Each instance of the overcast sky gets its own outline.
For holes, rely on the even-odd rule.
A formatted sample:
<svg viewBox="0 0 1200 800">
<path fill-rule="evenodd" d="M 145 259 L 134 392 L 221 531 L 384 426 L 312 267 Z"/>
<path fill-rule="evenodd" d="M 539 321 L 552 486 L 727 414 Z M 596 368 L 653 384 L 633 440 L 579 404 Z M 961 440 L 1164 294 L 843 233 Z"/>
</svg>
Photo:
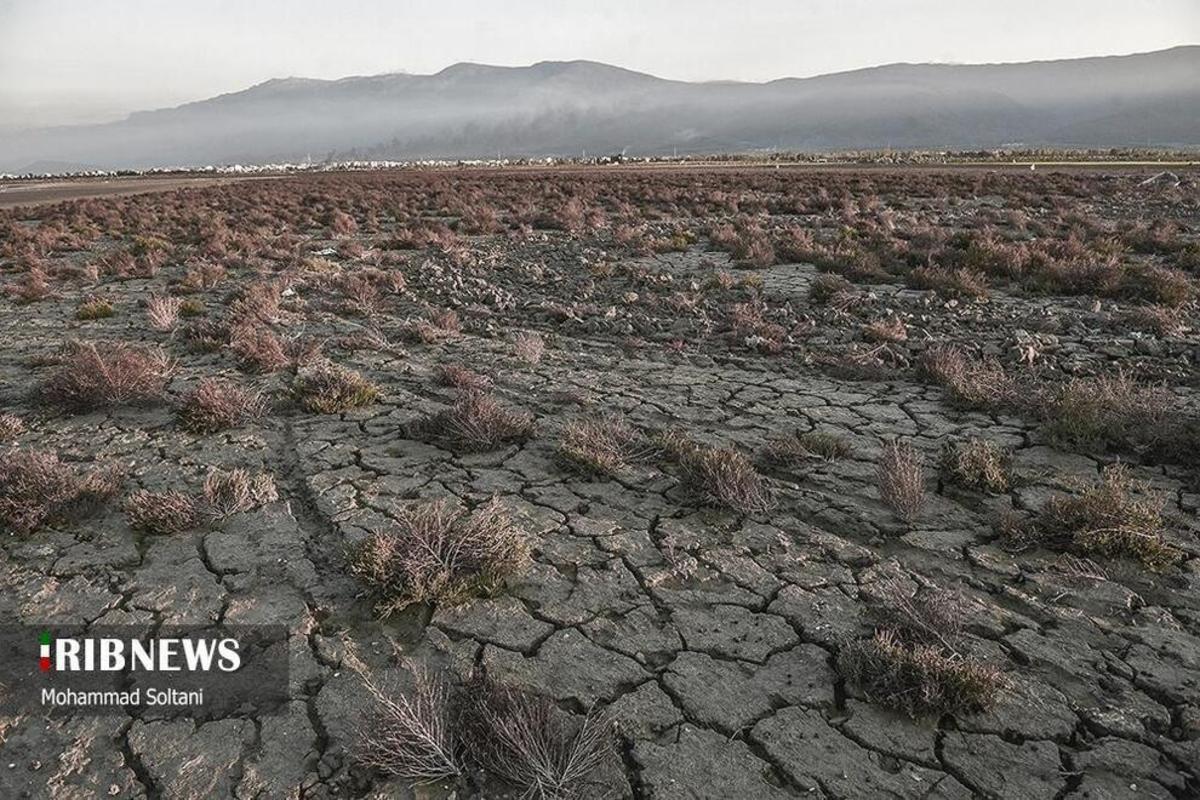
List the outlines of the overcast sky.
<svg viewBox="0 0 1200 800">
<path fill-rule="evenodd" d="M 399 71 L 430 73 L 460 61 L 521 66 L 541 60 L 592 59 L 676 79 L 767 80 L 787 76 L 804 76 L 900 61 L 969 63 L 1047 59 L 1140 52 L 1200 42 L 1200 0 L 739 0 L 319 0 L 0 0 L 0 126 L 108 120 L 138 109 L 166 106 L 240 89 L 273 77 L 298 76 L 328 78 Z"/>
</svg>

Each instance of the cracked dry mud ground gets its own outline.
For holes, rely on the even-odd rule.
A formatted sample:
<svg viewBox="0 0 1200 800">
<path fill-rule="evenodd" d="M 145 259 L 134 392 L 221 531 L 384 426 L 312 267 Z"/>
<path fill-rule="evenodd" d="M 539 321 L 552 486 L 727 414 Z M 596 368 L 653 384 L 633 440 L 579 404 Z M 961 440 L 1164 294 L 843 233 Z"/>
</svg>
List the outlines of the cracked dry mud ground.
<svg viewBox="0 0 1200 800">
<path fill-rule="evenodd" d="M 404 272 L 408 285 L 363 315 L 345 313 L 328 271 L 353 272 L 358 259 L 337 254 L 326 232 L 305 232 L 305 251 L 327 263 L 273 267 L 292 274 L 275 329 L 320 343 L 326 356 L 376 382 L 383 396 L 366 408 L 326 415 L 303 412 L 287 399 L 292 370 L 246 379 L 225 350 L 201 354 L 184 346 L 183 334 L 149 331 L 138 304 L 183 273 L 171 258 L 151 277 L 97 278 L 119 308 L 109 319 L 77 322 L 74 308 L 96 288 L 62 281 L 56 296 L 23 305 L 0 298 L 0 375 L 5 409 L 25 421 L 15 446 L 55 451 L 69 462 L 117 462 L 129 468 L 125 488 L 196 490 L 212 467 L 242 467 L 274 474 L 280 500 L 180 534 L 134 534 L 116 499 L 87 520 L 4 537 L 0 609 L 9 620 L 37 623 L 283 623 L 290 629 L 290 701 L 275 714 L 200 720 L 162 716 L 27 715 L 0 719 L 0 797 L 399 797 L 484 796 L 476 785 L 413 787 L 356 764 L 354 747 L 371 700 L 343 657 L 349 643 L 380 677 L 405 682 L 393 651 L 460 676 L 482 667 L 490 677 L 543 694 L 574 715 L 603 706 L 616 722 L 619 749 L 602 782 L 612 796 L 659 798 L 1186 798 L 1200 793 L 1200 566 L 1194 469 L 1124 454 L 1134 474 L 1166 497 L 1171 541 L 1183 558 L 1159 573 L 1118 558 L 1081 563 L 1046 550 L 1005 548 L 992 524 L 1001 509 L 1036 510 L 1049 498 L 1092 483 L 1117 454 L 1073 452 L 1023 414 L 961 409 L 906 368 L 930 339 L 967 342 L 1016 365 L 1019 320 L 1056 313 L 1072 318 L 1041 356 L 1064 373 L 1087 374 L 1136 360 L 1150 377 L 1170 376 L 1183 414 L 1193 408 L 1196 337 L 1142 338 L 1104 326 L 1114 318 L 1085 299 L 994 290 L 987 302 L 951 302 L 891 284 L 869 285 L 865 308 L 890 308 L 915 334 L 866 376 L 830 367 L 822 355 L 858 354 L 856 312 L 828 315 L 808 297 L 817 269 L 801 262 L 732 270 L 761 277 L 760 300 L 797 314 L 781 353 L 730 342 L 720 326 L 657 310 L 631 312 L 667 285 L 699 283 L 730 262 L 698 241 L 679 252 L 647 256 L 540 229 L 516 238 L 475 236 L 463 279 L 446 252 L 418 250 L 381 269 Z M 353 549 L 416 499 L 450 497 L 474 507 L 496 495 L 532 540 L 533 563 L 493 594 L 450 607 L 418 605 L 381 620 L 365 587 L 346 568 Z M 872 632 L 866 606 L 888 586 L 919 583 L 962 592 L 969 652 L 1003 670 L 1006 685 L 992 709 L 914 719 L 871 702 L 837 671 L 838 648 Z M 754 453 L 779 433 L 797 428 L 841 435 L 853 448 L 848 458 L 765 469 L 774 503 L 750 516 L 708 506 L 683 488 L 672 467 L 649 461 L 599 480 L 566 469 L 556 449 L 566 422 L 603 411 L 647 432 L 680 426 L 698 441 Z M 48 409 L 29 395 L 65 338 L 162 344 L 177 363 L 161 402 L 72 416 Z M 961 490 L 928 474 L 929 496 L 916 522 L 903 524 L 881 500 L 875 475 L 882 444 L 897 436 L 916 446 L 931 466 L 945 443 L 980 436 L 1012 450 L 1017 486 L 996 496 Z M 534 413 L 537 429 L 530 440 L 480 454 L 456 453 L 413 437 L 412 423 L 451 404 L 455 392 L 435 381 L 437 368 L 451 362 L 490 376 L 503 403 Z M 222 374 L 257 383 L 273 394 L 275 408 L 250 425 L 202 437 L 180 429 L 174 406 L 200 377 Z M 402 344 L 404 328 L 427 304 L 459 306 L 462 333 Z M 202 292 L 210 317 L 222 314 L 231 292 L 272 272 L 261 265 L 231 269 L 218 289 Z M 598 262 L 613 266 L 593 272 L 594 317 L 560 310 L 581 298 L 568 276 Z M 538 364 L 515 359 L 511 333 L 540 330 L 548 346 Z M 388 347 L 353 347 L 342 337 L 376 329 Z M 251 189 L 164 195 L 215 201 Z M 81 263 L 93 255 L 66 251 L 51 257 Z"/>
</svg>

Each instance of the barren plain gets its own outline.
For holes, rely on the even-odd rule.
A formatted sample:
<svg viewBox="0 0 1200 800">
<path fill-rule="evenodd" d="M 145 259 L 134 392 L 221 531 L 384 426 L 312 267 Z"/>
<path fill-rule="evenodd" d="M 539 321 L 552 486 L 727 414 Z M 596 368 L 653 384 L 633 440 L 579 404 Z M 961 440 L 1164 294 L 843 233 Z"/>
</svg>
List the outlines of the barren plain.
<svg viewBox="0 0 1200 800">
<path fill-rule="evenodd" d="M 615 168 L 571 171 L 409 171 L 279 178 L 0 210 L 0 612 L 10 622 L 71 625 L 282 624 L 289 628 L 289 697 L 271 712 L 195 719 L 145 708 L 111 715 L 60 713 L 0 717 L 0 798 L 634 797 L 639 798 L 1188 798 L 1200 794 L 1200 414 L 1196 288 L 1200 275 L 1200 183 L 1194 171 L 685 170 Z"/>
</svg>

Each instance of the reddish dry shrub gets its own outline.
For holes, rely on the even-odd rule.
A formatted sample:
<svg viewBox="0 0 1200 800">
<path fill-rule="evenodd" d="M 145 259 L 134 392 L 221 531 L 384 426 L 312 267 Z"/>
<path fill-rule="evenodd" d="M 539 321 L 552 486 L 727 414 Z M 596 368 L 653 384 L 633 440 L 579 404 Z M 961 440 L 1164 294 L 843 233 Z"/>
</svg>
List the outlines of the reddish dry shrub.
<svg viewBox="0 0 1200 800">
<path fill-rule="evenodd" d="M 940 465 L 943 478 L 952 483 L 970 489 L 995 493 L 1005 493 L 1012 487 L 1011 468 L 1012 455 L 993 442 L 981 439 L 970 439 L 964 442 L 948 443 L 943 448 Z"/>
<path fill-rule="evenodd" d="M 236 468 L 228 471 L 213 469 L 206 478 L 203 489 L 204 497 L 209 510 L 216 516 L 221 518 L 255 509 L 278 500 L 278 493 L 273 477 L 268 473 L 252 474 L 243 468 Z"/>
<path fill-rule="evenodd" d="M 657 437 L 656 443 L 663 455 L 678 466 L 682 485 L 717 505 L 747 514 L 763 511 L 771 505 L 770 494 L 762 478 L 746 456 L 731 448 L 707 447 L 697 444 L 679 431 L 667 431 Z"/>
<path fill-rule="evenodd" d="M 585 472 L 603 475 L 613 475 L 631 463 L 641 461 L 651 455 L 653 448 L 641 433 L 618 417 L 608 416 L 597 419 L 575 420 L 565 426 L 558 451 L 568 463 Z"/>
<path fill-rule="evenodd" d="M 48 282 L 46 274 L 40 269 L 35 268 L 29 270 L 19 282 L 9 284 L 4 287 L 5 293 L 13 298 L 15 302 L 27 304 L 46 299 L 55 296 L 55 292 Z"/>
<path fill-rule="evenodd" d="M 387 775 L 422 783 L 454 777 L 462 772 L 458 754 L 462 747 L 454 687 L 439 675 L 417 665 L 411 665 L 412 687 L 404 691 L 386 690 L 372 679 L 365 664 L 349 649 L 345 661 L 361 678 L 372 700 L 372 707 L 367 724 L 361 729 L 356 756 L 358 761 Z"/>
<path fill-rule="evenodd" d="M 297 375 L 292 389 L 302 407 L 311 413 L 333 414 L 370 405 L 379 399 L 380 392 L 377 386 L 355 371 L 330 362 L 318 362 L 315 366 L 301 370 Z"/>
<path fill-rule="evenodd" d="M 878 343 L 898 343 L 906 341 L 908 337 L 908 331 L 904 321 L 898 317 L 892 316 L 881 320 L 877 320 L 865 326 L 863 330 L 864 338 L 868 341 Z"/>
<path fill-rule="evenodd" d="M 354 218 L 345 212 L 340 210 L 335 210 L 330 213 L 329 225 L 330 231 L 333 236 L 350 236 L 357 232 L 358 225 Z"/>
<path fill-rule="evenodd" d="M 571 800 L 582 798 L 610 796 L 610 787 L 600 786 L 596 774 L 605 764 L 614 760 L 616 753 L 611 720 L 603 714 L 589 713 L 578 723 L 548 699 L 477 677 L 467 687 L 470 696 L 463 713 L 465 739 L 469 756 L 486 770 L 524 791 L 524 796 L 541 800 Z"/>
<path fill-rule="evenodd" d="M 925 483 L 922 455 L 909 444 L 894 440 L 884 444 L 877 468 L 877 477 L 880 494 L 885 503 L 903 520 L 911 523 L 917 518 L 925 499 Z"/>
<path fill-rule="evenodd" d="M 819 305 L 830 305 L 831 307 L 844 309 L 850 305 L 852 301 L 857 295 L 857 290 L 854 284 L 841 275 L 829 273 L 823 273 L 815 277 L 811 282 L 808 293 L 809 300 L 813 303 Z"/>
<path fill-rule="evenodd" d="M 838 656 L 838 668 L 847 681 L 860 687 L 869 700 L 902 711 L 915 718 L 933 715 L 970 713 L 991 707 L 1003 682 L 998 669 L 932 645 L 905 643 L 895 632 L 885 629 L 876 632 L 872 639 L 855 641 L 843 645 Z"/>
<path fill-rule="evenodd" d="M 62 463 L 56 454 L 43 451 L 11 448 L 0 455 L 0 527 L 8 533 L 28 534 L 45 524 L 83 513 L 115 494 L 123 480 L 123 474 L 115 468 L 101 468 L 82 476 L 72 465 Z"/>
<path fill-rule="evenodd" d="M 370 585 L 379 597 L 378 609 L 382 615 L 388 615 L 415 603 L 434 602 L 448 604 L 461 603 L 470 597 L 493 592 L 506 578 L 522 571 L 530 558 L 527 536 L 511 522 L 498 500 L 494 499 L 471 513 L 444 500 L 436 500 L 411 506 L 400 513 L 393 528 L 373 534 L 363 545 L 352 562 L 351 571 Z"/>
<path fill-rule="evenodd" d="M 1162 514 L 1165 498 L 1153 492 L 1148 484 L 1133 479 L 1124 465 L 1118 464 L 1104 469 L 1100 481 L 1076 496 L 1056 496 L 1045 502 L 1032 526 L 1011 526 L 1002 531 L 1010 543 L 1019 546 L 1035 544 L 1088 556 L 1135 558 L 1151 569 L 1161 569 L 1177 563 L 1184 554 L 1165 540 Z"/>
<path fill-rule="evenodd" d="M 229 337 L 229 347 L 238 359 L 240 368 L 248 372 L 262 374 L 272 373 L 288 366 L 292 362 L 285 350 L 282 340 L 269 328 L 262 324 L 244 323 L 238 325 L 231 330 Z"/>
<path fill-rule="evenodd" d="M 195 498 L 186 493 L 177 491 L 153 492 L 145 490 L 138 490 L 129 495 L 125 503 L 125 511 L 131 527 L 154 534 L 171 534 L 185 531 L 197 526 L 201 520 L 200 508 Z"/>
<path fill-rule="evenodd" d="M 6 413 L 0 413 L 0 440 L 7 440 L 14 439 L 26 430 L 25 425 L 20 418 L 12 414 Z"/>
<path fill-rule="evenodd" d="M 161 332 L 168 332 L 174 329 L 178 322 L 183 301 L 177 297 L 158 295 L 154 295 L 147 300 L 146 309 L 147 322 L 153 330 Z"/>
<path fill-rule="evenodd" d="M 763 448 L 761 454 L 761 460 L 767 465 L 785 467 L 815 458 L 832 461 L 847 457 L 852 453 L 852 446 L 842 437 L 827 433 L 795 431 L 769 440 Z"/>
<path fill-rule="evenodd" d="M 285 288 L 283 283 L 258 281 L 245 287 L 238 298 L 233 303 L 230 310 L 233 318 L 249 323 L 274 323 L 279 321 L 282 314 L 281 310 L 282 294 Z"/>
<path fill-rule="evenodd" d="M 968 655 L 963 644 L 964 603 L 962 596 L 931 585 L 913 590 L 896 581 L 881 585 L 869 609 L 878 624 L 872 639 L 851 641 L 842 645 L 838 655 L 838 669 L 848 682 L 858 686 L 871 701 L 905 712 L 914 718 L 947 713 L 968 713 L 991 708 L 1005 682 L 999 670 Z"/>
<path fill-rule="evenodd" d="M 70 341 L 65 347 L 57 368 L 42 385 L 41 396 L 49 402 L 75 412 L 84 412 L 138 402 L 154 400 L 160 397 L 173 368 L 165 353 L 155 348 L 147 348 L 115 342 L 90 342 Z"/>
<path fill-rule="evenodd" d="M 1184 316 L 1179 309 L 1158 305 L 1136 307 L 1125 315 L 1124 321 L 1128 327 L 1136 330 L 1152 332 L 1161 338 L 1172 338 L 1182 336 L 1188 329 Z"/>
<path fill-rule="evenodd" d="M 513 351 L 518 361 L 528 365 L 535 365 L 540 363 L 545 351 L 545 343 L 541 335 L 535 332 L 521 332 L 513 338 Z"/>
<path fill-rule="evenodd" d="M 265 409 L 265 401 L 260 393 L 251 392 L 231 382 L 205 377 L 184 399 L 179 412 L 181 425 L 191 433 L 206 434 L 240 426 L 262 414 Z"/>
<path fill-rule="evenodd" d="M 1053 437 L 1082 447 L 1095 448 L 1109 447 L 1139 449 L 1151 449 L 1173 434 L 1169 423 L 1174 397 L 1162 386 L 1140 386 L 1130 375 L 1121 372 L 1116 375 L 1091 378 L 1073 378 L 1047 394 L 1041 402 L 1041 411 L 1048 433 Z"/>
<path fill-rule="evenodd" d="M 937 267 L 919 267 L 909 272 L 908 281 L 910 286 L 921 289 L 932 290 L 945 297 L 981 299 L 986 297 L 988 293 L 987 277 L 981 273 L 966 269 L 949 269 Z"/>
<path fill-rule="evenodd" d="M 504 407 L 489 393 L 477 391 L 460 392 L 451 408 L 423 420 L 416 425 L 415 432 L 420 437 L 466 452 L 483 452 L 496 449 L 501 446 L 526 440 L 532 435 L 534 424 L 533 416 L 526 412 L 513 411 Z"/>
<path fill-rule="evenodd" d="M 472 370 L 463 365 L 453 363 L 438 366 L 435 370 L 435 379 L 439 385 L 451 387 L 464 391 L 484 392 L 491 388 L 492 383 L 491 379 Z"/>
<path fill-rule="evenodd" d="M 922 357 L 919 370 L 923 377 L 947 389 L 953 399 L 962 406 L 970 408 L 992 409 L 1005 406 L 1015 401 L 1017 393 L 1016 381 L 1006 373 L 1001 365 L 993 359 L 975 360 L 970 358 L 961 350 L 951 345 L 938 345 L 929 349 Z"/>
</svg>

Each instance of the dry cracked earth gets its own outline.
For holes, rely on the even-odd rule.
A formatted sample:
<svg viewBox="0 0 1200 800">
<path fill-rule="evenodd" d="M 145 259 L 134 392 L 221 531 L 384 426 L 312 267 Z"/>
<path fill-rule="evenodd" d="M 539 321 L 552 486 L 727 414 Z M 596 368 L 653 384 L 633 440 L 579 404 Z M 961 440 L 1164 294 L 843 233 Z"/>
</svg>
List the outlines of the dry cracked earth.
<svg viewBox="0 0 1200 800">
<path fill-rule="evenodd" d="M 1200 486 L 1184 438 L 1196 413 L 1196 303 L 1077 286 L 1063 292 L 979 268 L 988 290 L 912 284 L 903 268 L 838 269 L 830 236 L 858 229 L 859 254 L 935 232 L 931 252 L 950 260 L 954 233 L 977 231 L 1027 247 L 1077 237 L 1090 258 L 1117 240 L 1119 265 L 1149 265 L 1191 285 L 1197 227 L 1197 179 L 1143 184 L 1149 174 L 641 173 L 328 175 L 5 211 L 0 377 L 10 471 L 21 453 L 48 453 L 81 474 L 115 464 L 123 483 L 86 514 L 48 514 L 35 525 L 8 523 L 0 553 L 0 609 L 7 621 L 37 624 L 285 624 L 289 631 L 289 699 L 269 713 L 192 718 L 142 708 L 105 716 L 63 710 L 0 717 L 0 798 L 630 797 L 645 798 L 1187 798 L 1200 794 Z M 556 791 L 521 784 L 458 755 L 459 773 L 426 783 L 362 757 L 380 709 L 367 680 L 392 697 L 412 690 L 415 668 L 467 685 L 472 674 L 547 699 L 572 731 L 590 714 L 610 742 L 584 776 Z M 519 567 L 443 602 L 427 597 L 381 609 L 381 592 L 353 565 L 375 536 L 404 525 L 406 510 L 441 497 L 473 510 L 495 498 L 529 550 Z M 1160 423 L 1175 441 L 1109 438 L 1075 445 L 1021 398 L 972 400 L 919 365 L 947 344 L 1023 382 L 1018 396 L 1119 373 L 1170 397 Z M 1156 561 L 1136 548 L 1006 534 L 1004 519 L 1044 520 L 1048 502 L 1088 496 L 1117 461 L 1155 519 Z M 51 379 L 73 365 L 69 342 L 134 343 L 170 358 L 154 396 L 63 409 Z M 907 655 L 926 647 L 947 671 L 978 665 L 988 685 L 944 707 L 912 700 L 936 678 L 912 663 L 897 692 L 869 683 L 844 658 L 882 632 Z M 429 427 L 466 389 L 445 385 L 447 364 L 469 369 L 503 407 L 532 415 L 532 430 L 487 448 L 461 448 Z M 269 474 L 276 490 L 227 514 L 198 514 L 164 532 L 138 518 L 129 498 L 143 491 L 198 496 L 213 469 Z M 262 412 L 219 431 L 189 431 L 180 412 L 202 379 L 219 377 L 263 394 Z M 563 456 L 573 423 L 614 418 L 648 443 L 602 475 Z M 751 503 L 729 502 L 708 474 L 660 443 L 665 430 L 741 455 L 752 476 Z M 304 401 L 303 378 L 332 361 L 378 387 L 322 414 Z M 944 450 L 979 439 L 1004 453 L 1002 486 L 967 485 L 944 466 Z M 918 510 L 910 514 L 880 490 L 890 445 L 898 440 L 920 461 Z M 954 618 L 930 645 L 887 614 L 902 598 L 946 599 Z M 782 436 L 823 433 L 839 450 L 825 459 L 800 449 L 769 457 Z M 1174 225 L 1159 249 L 1136 248 L 1130 223 Z M 1178 323 L 1155 332 L 1132 327 L 1130 313 L 1152 305 Z M 277 338 L 277 364 L 243 341 L 247 327 Z M 811 232 L 820 257 L 791 260 L 796 227 Z M 100 298 L 112 315 L 79 320 L 81 305 Z M 149 300 L 196 301 L 156 317 Z M 722 248 L 720 222 L 729 221 L 744 240 Z M 761 231 L 775 253 L 758 259 L 752 241 Z M 868 335 L 863 326 L 883 320 L 894 335 Z"/>
</svg>

